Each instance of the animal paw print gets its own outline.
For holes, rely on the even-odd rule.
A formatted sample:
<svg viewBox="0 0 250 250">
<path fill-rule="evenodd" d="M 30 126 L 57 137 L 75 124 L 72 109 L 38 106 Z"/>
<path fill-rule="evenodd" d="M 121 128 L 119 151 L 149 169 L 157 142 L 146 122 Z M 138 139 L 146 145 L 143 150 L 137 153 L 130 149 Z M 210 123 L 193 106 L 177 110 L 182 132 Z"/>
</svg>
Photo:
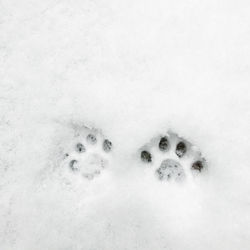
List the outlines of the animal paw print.
<svg viewBox="0 0 250 250">
<path fill-rule="evenodd" d="M 156 176 L 160 180 L 174 180 L 178 181 L 183 180 L 186 178 L 190 178 L 194 175 L 203 171 L 206 166 L 206 162 L 198 148 L 193 145 L 188 141 L 180 137 L 176 133 L 169 132 L 165 135 L 159 136 L 154 138 L 147 144 L 143 146 L 140 150 L 140 158 L 143 163 L 153 168 Z"/>
<path fill-rule="evenodd" d="M 93 129 L 87 128 L 89 127 L 85 127 L 78 131 L 75 135 L 73 139 L 69 144 L 67 148 L 64 149 L 64 153 L 63 166 L 69 169 L 72 173 L 79 174 L 88 179 L 92 179 L 100 174 L 103 169 L 107 167 L 112 149 L 112 142 L 104 137 L 99 130 Z"/>
</svg>

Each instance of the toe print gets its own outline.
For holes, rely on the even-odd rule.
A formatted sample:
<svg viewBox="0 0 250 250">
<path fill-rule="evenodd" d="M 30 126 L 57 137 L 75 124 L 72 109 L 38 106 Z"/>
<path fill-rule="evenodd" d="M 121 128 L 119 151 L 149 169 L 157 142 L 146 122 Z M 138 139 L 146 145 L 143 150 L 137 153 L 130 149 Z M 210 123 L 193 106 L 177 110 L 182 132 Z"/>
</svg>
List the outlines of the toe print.
<svg viewBox="0 0 250 250">
<path fill-rule="evenodd" d="M 166 136 L 164 138 L 163 136 L 160 140 L 159 145 L 159 149 L 162 151 L 167 151 L 168 150 L 168 146 L 169 142 L 168 144 L 168 139 Z"/>
<path fill-rule="evenodd" d="M 182 157 L 186 152 L 187 149 L 185 143 L 181 141 L 181 142 L 178 143 L 176 147 L 176 154 L 178 157 Z"/>
<path fill-rule="evenodd" d="M 87 139 L 86 137 L 87 142 L 91 144 L 95 144 L 97 141 L 96 136 L 92 134 L 88 134 Z"/>
<path fill-rule="evenodd" d="M 174 180 L 178 181 L 188 178 L 192 177 L 192 174 L 196 172 L 201 172 L 204 168 L 206 163 L 199 150 L 186 140 L 180 137 L 176 134 L 169 131 L 166 135 L 157 137 L 152 139 L 151 142 L 143 146 L 140 150 L 140 157 L 142 162 L 147 165 L 155 171 L 155 174 L 158 179 L 163 181 L 166 180 Z"/>
<path fill-rule="evenodd" d="M 106 168 L 108 164 L 110 156 L 110 152 L 112 152 L 112 142 L 109 140 L 104 138 L 102 134 L 99 130 L 93 129 L 86 127 L 82 127 L 77 129 L 74 134 L 75 134 L 68 143 L 68 145 L 66 144 L 63 150 L 64 154 L 61 165 L 65 168 L 78 175 L 80 175 L 88 179 L 92 179 L 100 174 L 104 168 Z"/>
<path fill-rule="evenodd" d="M 147 162 L 151 162 L 152 160 L 151 154 L 150 153 L 146 151 L 142 151 L 141 153 L 141 157 L 142 161 Z"/>
<path fill-rule="evenodd" d="M 202 161 L 197 161 L 193 163 L 192 168 L 192 169 L 200 171 L 202 170 L 204 166 L 203 165 Z"/>
<path fill-rule="evenodd" d="M 110 152 L 112 148 L 112 144 L 109 140 L 105 139 L 103 143 L 103 150 L 106 152 Z"/>
<path fill-rule="evenodd" d="M 77 165 L 77 161 L 75 160 L 71 160 L 69 164 L 70 167 L 72 171 L 78 171 L 79 169 Z"/>
<path fill-rule="evenodd" d="M 77 142 L 76 147 L 77 152 L 81 153 L 86 151 L 86 150 L 83 144 L 82 143 L 78 143 Z"/>
</svg>

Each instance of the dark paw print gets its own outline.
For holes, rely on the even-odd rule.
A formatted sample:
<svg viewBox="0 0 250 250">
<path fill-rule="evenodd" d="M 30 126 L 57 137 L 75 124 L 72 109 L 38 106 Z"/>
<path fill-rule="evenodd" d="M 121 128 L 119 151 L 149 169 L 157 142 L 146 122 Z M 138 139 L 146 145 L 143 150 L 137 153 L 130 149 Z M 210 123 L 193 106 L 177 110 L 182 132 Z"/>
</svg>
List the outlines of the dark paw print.
<svg viewBox="0 0 250 250">
<path fill-rule="evenodd" d="M 185 178 L 188 172 L 196 171 L 200 172 L 204 169 L 205 165 L 205 161 L 200 152 L 189 142 L 181 138 L 174 133 L 169 132 L 167 135 L 152 139 L 150 143 L 146 144 L 140 151 L 140 157 L 142 162 L 147 163 L 151 163 L 150 166 L 154 168 L 156 175 L 159 180 L 181 180 Z M 159 167 L 158 163 L 156 162 L 161 162 Z"/>
</svg>

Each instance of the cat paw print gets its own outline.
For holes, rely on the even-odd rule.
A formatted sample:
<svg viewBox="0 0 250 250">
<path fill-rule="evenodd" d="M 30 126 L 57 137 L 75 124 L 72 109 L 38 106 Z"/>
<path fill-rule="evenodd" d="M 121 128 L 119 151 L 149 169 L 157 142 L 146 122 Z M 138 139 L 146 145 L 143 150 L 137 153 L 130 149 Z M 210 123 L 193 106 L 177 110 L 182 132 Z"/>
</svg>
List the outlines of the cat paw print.
<svg viewBox="0 0 250 250">
<path fill-rule="evenodd" d="M 68 143 L 68 146 L 64 148 L 63 153 L 64 155 L 62 163 L 63 167 L 67 169 L 74 174 L 81 175 L 88 179 L 92 179 L 97 176 L 108 166 L 109 162 L 112 152 L 112 143 L 109 139 L 105 138 L 99 130 L 85 127 L 78 131 L 75 135 L 70 143 Z"/>
<path fill-rule="evenodd" d="M 178 181 L 184 180 L 186 178 L 191 178 L 195 175 L 202 172 L 206 167 L 206 161 L 197 147 L 193 145 L 188 141 L 180 137 L 176 134 L 171 132 L 166 133 L 168 134 L 158 136 L 154 138 L 148 143 L 143 146 L 139 151 L 141 161 L 146 165 L 153 169 L 155 176 L 160 180 L 165 181 L 169 181 L 173 180 Z"/>
</svg>

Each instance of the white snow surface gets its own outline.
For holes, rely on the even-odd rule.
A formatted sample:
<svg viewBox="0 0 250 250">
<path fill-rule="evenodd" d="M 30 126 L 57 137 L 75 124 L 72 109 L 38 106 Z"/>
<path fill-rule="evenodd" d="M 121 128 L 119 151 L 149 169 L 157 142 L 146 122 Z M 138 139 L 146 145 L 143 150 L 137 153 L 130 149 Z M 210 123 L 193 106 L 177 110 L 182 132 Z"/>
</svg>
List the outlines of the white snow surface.
<svg viewBox="0 0 250 250">
<path fill-rule="evenodd" d="M 0 220 L 0 250 L 7 250 L 209 250 L 245 250 L 250 249 L 250 23 L 250 2 L 246 0 L 175 0 L 72 0 L 0 0 Z M 137 150 L 152 138 L 170 129 L 199 147 L 207 161 L 208 171 L 191 181 L 180 184 L 158 181 L 153 174 L 142 167 L 137 158 Z M 113 142 L 114 148 L 109 167 L 98 177 L 90 181 L 70 174 L 65 175 L 57 171 L 58 153 L 57 147 L 70 130 L 72 124 L 80 126 L 84 124 L 102 130 L 103 134 Z"/>
</svg>

